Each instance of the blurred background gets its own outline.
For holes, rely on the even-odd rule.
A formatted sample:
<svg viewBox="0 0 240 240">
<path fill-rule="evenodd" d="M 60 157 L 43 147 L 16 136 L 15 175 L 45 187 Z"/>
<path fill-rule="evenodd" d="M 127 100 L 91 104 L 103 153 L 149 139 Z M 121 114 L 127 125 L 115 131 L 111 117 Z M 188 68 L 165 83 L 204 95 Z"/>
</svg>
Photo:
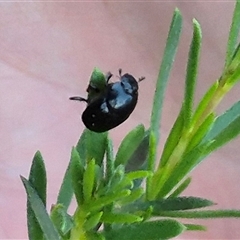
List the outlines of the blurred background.
<svg viewBox="0 0 240 240">
<path fill-rule="evenodd" d="M 71 147 L 75 145 L 84 128 L 80 118 L 81 114 L 86 107 L 85 103 L 68 101 L 68 97 L 78 95 L 86 98 L 86 88 L 93 68 L 98 67 L 105 72 L 110 71 L 116 76 L 120 67 L 137 78 L 141 76 L 147 77 L 140 84 L 139 102 L 131 117 L 123 124 L 110 131 L 116 150 L 124 136 L 134 127 L 142 122 L 148 128 L 155 85 L 173 12 L 176 6 L 182 11 L 183 21 L 182 36 L 166 94 L 161 130 L 160 153 L 164 142 L 178 113 L 182 101 L 187 57 L 192 34 L 192 19 L 196 18 L 201 24 L 203 37 L 196 101 L 197 102 L 208 88 L 220 75 L 224 65 L 225 52 L 234 5 L 234 1 L 222 2 L 217 1 L 133 2 L 114 2 L 108 1 L 86 2 L 0 2 L 0 9 L 0 162 L 0 239 L 27 239 L 26 208 L 26 194 L 18 175 L 28 176 L 32 158 L 36 151 L 40 150 L 44 158 L 47 170 L 48 182 L 48 209 L 55 203 L 59 188 L 70 157 Z M 217 208 L 240 208 L 240 193 L 239 189 L 240 175 L 240 139 L 235 140 L 210 156 L 191 174 L 193 178 L 192 183 L 184 195 L 191 195 L 210 199 L 217 203 Z M 208 232 L 190 232 L 182 234 L 180 239 L 240 239 L 240 219 L 218 219 L 216 220 L 198 220 L 193 222 L 208 226 Z M 218 113 L 223 112 L 239 99 L 240 86 L 238 84 L 219 106 Z M 191 221 L 183 219 L 184 224 Z"/>
</svg>

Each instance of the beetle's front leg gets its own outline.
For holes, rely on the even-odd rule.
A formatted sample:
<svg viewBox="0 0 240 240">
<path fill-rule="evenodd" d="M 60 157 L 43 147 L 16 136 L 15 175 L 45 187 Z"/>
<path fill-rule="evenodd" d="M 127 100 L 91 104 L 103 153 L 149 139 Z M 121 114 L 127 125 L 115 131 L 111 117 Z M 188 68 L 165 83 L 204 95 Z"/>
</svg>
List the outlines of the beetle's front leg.
<svg viewBox="0 0 240 240">
<path fill-rule="evenodd" d="M 111 72 L 107 72 L 105 76 L 106 82 L 108 83 L 110 79 L 113 75 Z"/>
<path fill-rule="evenodd" d="M 83 98 L 79 96 L 76 96 L 68 98 L 71 100 L 83 101 L 88 102 L 87 99 Z"/>
</svg>

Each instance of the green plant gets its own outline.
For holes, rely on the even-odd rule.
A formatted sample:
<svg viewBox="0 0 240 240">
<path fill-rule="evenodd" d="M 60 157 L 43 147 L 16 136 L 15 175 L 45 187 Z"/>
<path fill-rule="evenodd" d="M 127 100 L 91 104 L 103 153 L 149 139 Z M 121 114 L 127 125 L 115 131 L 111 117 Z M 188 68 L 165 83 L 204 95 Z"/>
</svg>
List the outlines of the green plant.
<svg viewBox="0 0 240 240">
<path fill-rule="evenodd" d="M 182 24 L 182 18 L 179 11 L 175 10 L 170 29 L 156 87 L 152 112 L 150 129 L 146 130 L 142 124 L 129 132 L 122 142 L 115 157 L 113 153 L 112 143 L 107 133 L 95 133 L 85 129 L 76 147 L 73 147 L 70 162 L 61 186 L 56 204 L 52 207 L 50 215 L 46 212 L 46 172 L 41 153 L 37 152 L 34 157 L 28 180 L 21 177 L 27 193 L 27 214 L 29 239 L 108 239 L 115 240 L 122 239 L 126 240 L 135 239 L 144 240 L 173 238 L 186 230 L 205 230 L 205 226 L 194 224 L 185 224 L 173 218 L 203 218 L 240 217 L 240 210 L 201 210 L 200 208 L 215 205 L 212 201 L 195 197 L 181 197 L 180 194 L 187 188 L 191 181 L 189 174 L 209 154 L 239 135 L 240 131 L 240 102 L 236 103 L 222 115 L 217 116 L 215 108 L 226 94 L 240 79 L 240 46 L 237 42 L 240 26 L 240 2 L 237 1 L 230 32 L 224 69 L 220 78 L 210 87 L 194 111 L 193 103 L 201 42 L 201 28 L 197 21 L 193 19 L 193 36 L 190 48 L 186 74 L 185 93 L 182 107 L 166 142 L 158 166 L 156 165 L 157 156 L 156 152 L 159 139 L 159 130 L 164 93 L 179 41 Z M 95 69 L 90 80 L 101 85 L 104 80 L 100 71 Z M 73 216 L 69 215 L 67 211 L 74 194 L 77 202 L 77 208 Z"/>
</svg>

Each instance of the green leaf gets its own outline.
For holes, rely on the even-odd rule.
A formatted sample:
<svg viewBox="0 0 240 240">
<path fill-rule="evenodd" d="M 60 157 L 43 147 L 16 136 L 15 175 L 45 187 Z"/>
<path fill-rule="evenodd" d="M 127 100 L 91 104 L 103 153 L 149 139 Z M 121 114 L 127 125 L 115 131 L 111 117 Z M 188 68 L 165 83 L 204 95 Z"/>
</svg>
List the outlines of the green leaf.
<svg viewBox="0 0 240 240">
<path fill-rule="evenodd" d="M 115 170 L 109 181 L 106 184 L 106 186 L 99 190 L 98 193 L 99 196 L 105 195 L 109 193 L 114 193 L 122 190 L 128 188 L 132 188 L 133 186 L 133 182 L 129 178 L 125 176 L 124 169 L 125 168 L 121 165 L 119 165 Z"/>
<path fill-rule="evenodd" d="M 89 161 L 94 158 L 96 162 L 97 165 L 101 166 L 104 156 L 107 145 L 107 132 L 101 133 L 99 133 L 93 132 L 87 129 L 85 129 L 78 142 L 76 148 L 83 162 L 85 163 Z"/>
<path fill-rule="evenodd" d="M 105 196 L 99 197 L 100 198 L 90 200 L 88 203 L 84 204 L 83 208 L 88 210 L 89 211 L 98 211 L 102 209 L 104 207 L 110 204 L 122 199 L 123 198 L 130 195 L 131 193 L 131 191 L 126 189 L 127 190 L 118 191 L 120 192 L 106 194 Z"/>
<path fill-rule="evenodd" d="M 140 188 L 135 188 L 137 189 L 132 190 L 130 195 L 125 197 L 119 201 L 118 200 L 119 205 L 122 205 L 120 206 L 124 205 L 134 203 L 143 196 L 144 192 L 144 189 Z"/>
<path fill-rule="evenodd" d="M 92 197 L 93 190 L 95 178 L 95 161 L 93 158 L 87 165 L 86 169 L 83 176 L 83 188 L 84 202 L 88 202 Z"/>
<path fill-rule="evenodd" d="M 107 82 L 112 75 L 112 74 L 109 73 L 105 76 L 100 69 L 95 67 L 90 78 L 89 84 L 87 88 L 88 95 L 87 100 L 88 98 L 88 104 L 90 104 L 100 97 L 101 97 L 103 92 L 106 90 L 107 86 Z"/>
<path fill-rule="evenodd" d="M 71 171 L 73 162 L 78 161 L 80 162 L 80 158 L 76 149 L 76 148 L 73 147 L 72 149 L 70 161 L 69 163 L 63 179 L 59 193 L 58 192 L 57 204 L 62 204 L 67 210 L 72 200 L 74 189 L 73 191 L 72 180 L 72 176 Z M 75 159 L 76 157 L 77 159 L 77 160 Z"/>
<path fill-rule="evenodd" d="M 211 129 L 208 133 L 203 140 L 203 142 L 210 141 L 211 141 L 221 132 L 228 127 L 230 123 L 240 116 L 240 101 L 239 101 L 236 103 L 229 109 L 224 113 L 218 117 L 216 119 Z"/>
<path fill-rule="evenodd" d="M 125 176 L 131 180 L 134 180 L 140 178 L 145 178 L 152 175 L 152 172 L 143 170 L 138 170 L 140 171 L 135 171 L 127 173 Z"/>
<path fill-rule="evenodd" d="M 194 197 L 179 197 L 175 198 L 169 198 L 161 200 L 155 201 L 150 202 L 150 203 L 153 207 L 153 214 L 156 214 L 161 211 L 166 211 L 183 210 L 187 210 L 192 209 L 201 208 L 214 205 L 216 204 L 211 201 L 206 199 Z"/>
<path fill-rule="evenodd" d="M 118 213 L 104 212 L 104 213 L 101 219 L 102 222 L 113 224 L 115 223 L 120 224 L 126 224 L 139 222 L 143 220 L 143 218 L 134 214 L 124 213 Z"/>
<path fill-rule="evenodd" d="M 238 40 L 240 28 L 239 24 L 240 20 L 240 2 L 238 1 L 236 1 L 236 3 L 234 13 L 233 15 L 231 27 L 228 40 L 226 56 L 225 63 L 225 69 L 227 68 L 231 61 L 235 51 Z"/>
<path fill-rule="evenodd" d="M 181 136 L 184 124 L 184 119 L 183 110 L 181 110 L 174 124 L 166 141 L 161 158 L 159 163 L 159 167 L 157 168 L 161 168 L 165 166 L 167 162 L 173 151 L 177 145 Z"/>
<path fill-rule="evenodd" d="M 223 86 L 224 93 L 227 93 L 238 81 L 239 83 L 240 75 L 240 45 L 239 43 L 234 53 L 233 58 L 231 62 L 226 70 L 223 74 L 220 79 L 220 82 Z"/>
<path fill-rule="evenodd" d="M 205 226 L 196 224 L 184 224 L 184 225 L 187 229 L 187 231 L 206 231 L 207 229 Z"/>
<path fill-rule="evenodd" d="M 71 166 L 70 170 L 71 174 L 72 185 L 78 205 L 81 205 L 83 202 L 83 177 L 84 171 L 83 162 L 80 156 L 78 151 L 75 148 L 72 149 L 71 160 Z"/>
<path fill-rule="evenodd" d="M 147 170 L 148 170 L 152 172 L 154 172 L 155 168 L 155 164 L 156 152 L 156 141 L 154 133 L 151 131 L 150 130 L 149 141 L 149 148 L 148 163 Z"/>
<path fill-rule="evenodd" d="M 143 125 L 138 125 L 137 127 L 128 133 L 121 143 L 121 144 L 116 155 L 115 163 L 115 167 L 116 167 L 122 164 L 122 165 L 126 165 L 126 164 L 132 155 L 136 150 L 139 145 L 142 141 L 144 136 L 145 130 Z"/>
<path fill-rule="evenodd" d="M 46 204 L 46 188 L 47 182 L 45 165 L 41 154 L 38 150 L 34 156 L 30 171 L 29 179 L 28 180 L 37 192 L 42 201 L 45 206 Z"/>
<path fill-rule="evenodd" d="M 101 93 L 106 87 L 106 80 L 105 76 L 99 68 L 95 67 L 90 78 L 90 85 L 98 88 Z"/>
<path fill-rule="evenodd" d="M 207 117 L 204 114 L 204 113 L 207 109 L 209 102 L 211 101 L 219 86 L 219 81 L 216 81 L 209 89 L 205 94 L 198 105 L 195 112 L 193 116 L 191 125 L 196 128 L 196 126 L 200 121 L 200 125 L 202 120 L 205 120 L 201 118 L 203 117 Z"/>
<path fill-rule="evenodd" d="M 208 146 L 205 151 L 206 154 L 208 154 L 227 143 L 236 137 L 240 134 L 240 116 L 238 116 L 235 120 L 230 123 L 227 127 L 216 136 L 213 138 L 211 142 Z"/>
<path fill-rule="evenodd" d="M 37 193 L 28 180 L 21 176 L 21 179 L 23 183 L 28 196 L 28 200 L 32 209 L 41 228 L 43 232 L 46 239 L 49 240 L 56 239 L 61 239 L 58 233 L 49 216 L 45 208 L 44 204 Z M 39 237 L 38 237 L 34 239 L 39 239 Z"/>
<path fill-rule="evenodd" d="M 105 239 L 101 233 L 95 232 L 88 232 L 86 233 L 87 239 L 92 240 L 105 240 Z"/>
<path fill-rule="evenodd" d="M 54 205 L 51 210 L 51 216 L 50 214 L 51 219 L 58 231 L 61 235 L 62 237 L 70 231 L 73 226 L 73 222 L 71 216 L 66 212 L 66 208 L 61 204 L 56 204 L 58 205 Z"/>
<path fill-rule="evenodd" d="M 192 112 L 194 101 L 195 86 L 196 84 L 198 67 L 199 59 L 201 44 L 201 39 L 202 37 L 200 24 L 196 21 L 198 20 L 193 19 L 193 36 L 192 40 L 188 57 L 188 61 L 186 79 L 185 86 L 184 107 L 183 106 L 184 112 L 184 124 L 185 128 L 189 127 L 192 115 Z"/>
<path fill-rule="evenodd" d="M 160 216 L 159 213 L 163 211 L 189 210 L 194 209 L 206 207 L 211 206 L 216 204 L 211 201 L 206 199 L 195 197 L 178 197 L 174 198 L 169 198 L 151 201 L 134 203 L 130 205 L 129 210 L 130 212 L 141 211 L 145 211 L 150 207 L 152 207 L 152 212 L 154 216 Z"/>
<path fill-rule="evenodd" d="M 161 114 L 163 103 L 165 90 L 172 66 L 175 56 L 179 42 L 180 34 L 181 34 L 182 22 L 182 18 L 181 14 L 178 9 L 175 9 L 170 28 L 163 57 L 162 58 L 162 62 L 161 64 L 159 73 L 154 97 L 153 104 L 151 119 L 151 129 L 154 133 L 155 135 L 156 143 L 158 145 Z"/>
<path fill-rule="evenodd" d="M 106 154 L 106 175 L 105 180 L 107 182 L 103 184 L 106 185 L 107 185 L 112 177 L 114 173 L 114 162 L 113 145 L 112 140 L 108 137 L 107 147 Z M 107 206 L 105 206 L 103 211 L 106 212 L 112 212 L 113 208 L 113 203 L 112 203 Z M 103 229 L 106 231 L 111 231 L 109 230 L 113 227 L 109 224 L 105 223 L 103 225 Z M 107 191 L 110 189 L 105 189 L 103 190 Z M 109 183 L 108 187 L 109 185 L 111 187 Z M 104 193 L 103 193 L 104 195 L 106 194 Z M 100 192 L 99 190 L 98 192 Z"/>
<path fill-rule="evenodd" d="M 99 190 L 100 189 L 104 186 L 104 182 L 105 180 L 103 174 L 103 167 L 101 167 L 95 164 L 94 175 L 95 177 L 94 178 L 93 193 L 97 193 Z"/>
<path fill-rule="evenodd" d="M 87 157 L 87 137 L 89 130 L 87 129 L 85 129 L 82 134 L 76 146 L 76 149 L 80 157 L 80 158 L 83 162 L 83 166 L 85 165 Z"/>
<path fill-rule="evenodd" d="M 189 185 L 191 183 L 191 179 L 193 178 L 189 177 L 185 179 L 174 191 L 169 197 L 170 198 L 176 197 L 180 195 Z"/>
<path fill-rule="evenodd" d="M 113 183 L 115 184 L 110 183 L 113 184 L 110 187 L 108 192 L 117 192 L 127 188 L 129 189 L 133 188 L 133 181 L 128 178 L 129 177 L 125 177 L 123 178 L 118 182 Z"/>
<path fill-rule="evenodd" d="M 157 149 L 157 145 L 159 140 L 159 134 L 161 115 L 165 93 L 165 91 L 172 66 L 175 56 L 179 42 L 181 32 L 182 24 L 182 18 L 181 14 L 178 9 L 176 9 L 173 16 L 164 53 L 163 58 L 158 77 L 154 98 L 152 111 L 151 118 L 151 123 L 150 130 L 154 133 L 156 145 L 153 149 Z M 155 195 L 152 189 L 150 189 L 148 184 L 148 199 L 151 199 L 155 197 Z M 158 182 L 159 176 L 155 174 L 152 179 L 152 181 Z M 156 158 L 155 156 L 154 165 L 155 165 Z M 157 188 L 160 186 L 156 186 Z"/>
<path fill-rule="evenodd" d="M 147 169 L 148 169 L 152 174 L 147 177 L 146 182 L 146 199 L 149 199 L 149 193 L 150 195 L 153 190 L 152 187 L 153 187 L 152 182 L 153 174 L 155 169 L 156 149 L 155 150 L 156 145 L 156 141 L 154 133 L 151 131 L 150 130 L 149 146 L 148 163 Z"/>
<path fill-rule="evenodd" d="M 108 140 L 107 144 L 106 157 L 106 181 L 108 182 L 112 176 L 114 171 L 114 162 L 113 145 L 112 141 L 108 136 L 107 142 Z"/>
<path fill-rule="evenodd" d="M 116 186 L 119 185 L 120 182 L 121 184 L 124 179 L 124 174 L 125 176 L 124 170 L 124 166 L 120 165 L 114 170 L 114 171 L 111 177 L 108 182 L 107 187 L 106 185 L 107 189 L 107 193 L 108 192 L 114 191 L 115 193 Z M 127 179 L 129 183 L 131 181 Z"/>
<path fill-rule="evenodd" d="M 85 231 L 89 231 L 94 228 L 98 225 L 103 214 L 103 212 L 101 211 L 93 214 L 89 217 L 88 218 L 84 223 L 84 227 L 83 225 Z"/>
<path fill-rule="evenodd" d="M 87 149 L 87 160 L 89 161 L 94 158 L 97 165 L 102 166 L 102 163 L 107 145 L 107 132 L 102 133 L 98 133 L 87 130 L 87 141 L 86 145 Z"/>
<path fill-rule="evenodd" d="M 144 166 L 146 162 L 148 154 L 149 144 L 149 131 L 147 131 L 146 130 L 145 135 L 141 142 L 137 148 L 129 159 L 125 167 L 125 171 L 128 172 L 144 168 L 145 170 Z"/>
<path fill-rule="evenodd" d="M 46 188 L 47 182 L 46 175 L 46 171 L 43 159 L 40 152 L 38 151 L 37 151 L 33 159 L 30 171 L 29 180 L 29 182 L 31 185 L 36 191 L 44 206 L 46 206 Z M 35 238 L 42 239 L 43 237 L 43 233 L 41 228 L 37 220 L 34 212 L 31 206 L 31 204 L 28 199 L 27 204 L 27 213 L 28 233 L 29 239 L 37 239 Z"/>
<path fill-rule="evenodd" d="M 240 218 L 240 210 L 198 210 L 196 211 L 166 211 L 160 212 L 159 211 L 158 216 L 164 217 L 183 218 L 200 219 L 219 218 Z"/>
<path fill-rule="evenodd" d="M 210 130 L 211 132 L 211 129 L 215 120 L 215 114 L 213 113 L 211 113 L 203 122 L 198 128 L 197 130 L 189 142 L 189 143 L 185 151 L 185 153 L 186 153 L 190 151 L 202 142 L 202 141 L 206 134 L 207 135 Z"/>
<path fill-rule="evenodd" d="M 227 70 L 229 70 L 225 73 L 223 73 L 229 76 L 230 78 L 232 74 L 233 75 L 234 75 L 234 71 L 238 71 L 237 70 L 239 66 L 240 52 L 240 43 L 238 43 L 236 47 L 233 55 L 232 60 Z M 231 71 L 232 69 L 232 73 Z"/>
<path fill-rule="evenodd" d="M 167 220 L 163 220 L 147 222 L 136 224 L 125 225 L 118 229 L 114 229 L 110 232 L 106 234 L 106 240 L 131 240 L 135 239 L 140 240 L 152 240 L 169 239 L 177 236 L 181 234 L 186 228 L 184 225 L 175 220 L 169 219 L 165 219 Z"/>
</svg>

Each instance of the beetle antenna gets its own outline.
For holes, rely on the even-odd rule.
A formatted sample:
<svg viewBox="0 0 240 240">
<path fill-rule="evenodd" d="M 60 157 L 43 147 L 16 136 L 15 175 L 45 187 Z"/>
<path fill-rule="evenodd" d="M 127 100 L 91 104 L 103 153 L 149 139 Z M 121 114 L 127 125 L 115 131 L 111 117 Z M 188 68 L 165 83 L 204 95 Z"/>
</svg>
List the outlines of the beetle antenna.
<svg viewBox="0 0 240 240">
<path fill-rule="evenodd" d="M 143 80 L 146 78 L 142 76 L 142 78 L 141 76 L 138 80 L 138 82 L 144 81 Z"/>
<path fill-rule="evenodd" d="M 68 98 L 71 100 L 83 101 L 87 102 L 87 99 L 77 96 L 75 96 L 73 97 Z"/>
</svg>

